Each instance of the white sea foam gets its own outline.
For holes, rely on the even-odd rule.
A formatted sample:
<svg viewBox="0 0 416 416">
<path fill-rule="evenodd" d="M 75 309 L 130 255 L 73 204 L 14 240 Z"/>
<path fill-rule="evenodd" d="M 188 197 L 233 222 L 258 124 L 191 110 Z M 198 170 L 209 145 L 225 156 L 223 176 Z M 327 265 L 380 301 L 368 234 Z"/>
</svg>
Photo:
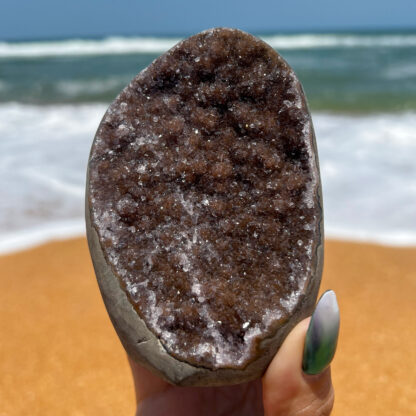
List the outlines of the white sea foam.
<svg viewBox="0 0 416 416">
<path fill-rule="evenodd" d="M 85 174 L 90 145 L 96 129 L 105 110 L 105 105 L 41 107 L 16 104 L 2 104 L 0 111 L 0 252 L 7 252 L 37 244 L 52 239 L 79 235 L 84 232 L 83 210 Z"/>
<path fill-rule="evenodd" d="M 167 50 L 180 41 L 180 38 L 158 38 L 136 37 L 110 37 L 100 40 L 72 39 L 57 41 L 27 42 L 12 43 L 6 42 L 0 42 L 0 57 L 24 57 L 29 58 L 40 57 L 63 56 L 96 55 L 110 55 L 140 53 L 161 53 Z"/>
<path fill-rule="evenodd" d="M 103 104 L 48 106 L 42 107 L 10 103 L 0 105 L 0 252 L 8 252 L 40 243 L 51 239 L 84 234 L 84 190 L 86 165 L 90 147 L 95 131 L 106 108 Z M 326 236 L 371 241 L 397 245 L 416 245 L 416 166 L 414 159 L 416 152 L 416 113 L 386 114 L 359 116 L 336 115 L 319 113 L 313 115 L 319 150 L 324 199 Z"/>
<path fill-rule="evenodd" d="M 32 247 L 44 243 L 55 240 L 62 240 L 86 234 L 84 221 L 80 221 L 78 217 L 76 219 L 42 223 L 36 226 L 33 226 L 27 229 L 21 229 L 9 232 L 3 233 L 0 236 L 0 253 L 5 254 Z"/>
<path fill-rule="evenodd" d="M 355 117 L 317 114 L 314 118 L 319 150 L 324 200 L 326 236 L 371 241 L 395 245 L 416 245 L 416 165 L 414 161 L 416 153 L 416 113 L 405 113 L 403 114 L 381 114 Z"/>
<path fill-rule="evenodd" d="M 333 48 L 378 47 L 412 47 L 416 46 L 416 35 L 412 34 L 405 35 L 393 34 L 381 36 L 382 35 L 336 34 L 305 34 L 301 35 L 283 35 L 263 37 L 266 42 L 276 49 L 298 49 L 321 48 Z"/>
<path fill-rule="evenodd" d="M 131 54 L 136 53 L 162 53 L 176 44 L 181 38 L 139 37 L 110 37 L 96 40 L 86 39 L 71 39 L 55 41 L 21 42 L 0 42 L 0 58 L 28 58 L 62 56 Z M 416 34 L 388 34 L 384 35 L 344 34 L 309 34 L 275 35 L 261 37 L 272 46 L 280 50 L 289 49 L 328 48 L 383 47 L 416 47 Z"/>
</svg>

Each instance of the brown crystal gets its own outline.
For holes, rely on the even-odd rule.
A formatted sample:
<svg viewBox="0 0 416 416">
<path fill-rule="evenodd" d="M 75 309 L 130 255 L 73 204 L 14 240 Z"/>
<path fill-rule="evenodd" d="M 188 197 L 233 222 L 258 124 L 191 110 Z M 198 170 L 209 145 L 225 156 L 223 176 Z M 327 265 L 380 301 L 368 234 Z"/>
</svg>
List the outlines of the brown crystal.
<svg viewBox="0 0 416 416">
<path fill-rule="evenodd" d="M 304 288 L 311 278 L 313 254 L 321 213 L 317 198 L 318 176 L 311 141 L 311 122 L 297 78 L 282 58 L 265 43 L 243 32 L 227 29 L 214 29 L 194 36 L 182 42 L 159 58 L 132 80 L 110 107 L 99 128 L 91 153 L 89 190 L 93 224 L 97 231 L 105 255 L 137 312 L 171 355 L 182 361 L 209 368 L 243 368 L 254 359 L 258 342 L 268 336 L 287 320 L 299 305 Z"/>
</svg>

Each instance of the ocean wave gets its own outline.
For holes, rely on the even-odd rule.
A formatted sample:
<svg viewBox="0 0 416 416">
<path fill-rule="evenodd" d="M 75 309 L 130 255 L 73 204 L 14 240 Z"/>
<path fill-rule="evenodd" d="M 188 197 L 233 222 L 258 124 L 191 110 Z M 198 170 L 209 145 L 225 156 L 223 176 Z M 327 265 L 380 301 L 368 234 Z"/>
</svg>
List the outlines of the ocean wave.
<svg viewBox="0 0 416 416">
<path fill-rule="evenodd" d="M 406 63 L 398 65 L 394 64 L 389 67 L 385 68 L 383 75 L 388 79 L 393 80 L 410 79 L 416 77 L 416 63 L 410 62 L 411 63 Z"/>
<path fill-rule="evenodd" d="M 56 41 L 22 42 L 0 42 L 0 58 L 28 58 L 91 55 L 110 55 L 140 53 L 155 54 L 163 53 L 182 39 L 180 38 L 140 37 L 110 37 L 98 40 L 84 39 L 71 39 Z M 294 34 L 292 35 L 281 35 L 263 36 L 262 38 L 273 47 L 280 50 L 291 49 L 334 48 L 353 48 L 360 47 L 364 48 L 375 47 L 416 47 L 416 34 L 387 34 L 383 35 L 345 34 Z"/>
<path fill-rule="evenodd" d="M 346 35 L 320 34 L 307 34 L 303 35 L 273 36 L 262 38 L 274 48 L 281 50 L 286 49 L 300 49 L 323 48 L 353 48 L 388 47 L 392 48 L 399 47 L 412 47 L 416 46 L 416 35 L 390 34 L 392 35 L 360 35 L 356 34 Z"/>
<path fill-rule="evenodd" d="M 1 234 L 0 237 L 0 254 L 8 254 L 33 247 L 47 242 L 61 240 L 83 236 L 85 235 L 85 222 L 80 218 L 77 219 L 52 222 L 41 223 L 31 228 L 17 230 L 13 232 Z"/>
<path fill-rule="evenodd" d="M 99 40 L 75 39 L 56 41 L 28 42 L 0 42 L 0 57 L 7 58 L 30 58 L 43 57 L 66 56 L 93 55 L 110 55 L 140 53 L 162 53 L 181 40 L 178 38 L 155 38 L 137 37 L 133 38 L 123 37 L 111 37 Z"/>
<path fill-rule="evenodd" d="M 106 106 L 102 104 L 73 106 L 73 105 L 41 107 L 14 103 L 0 105 L 0 192 L 2 196 L 0 207 L 0 252 L 9 252 L 28 247 L 53 239 L 67 238 L 83 233 L 83 211 L 86 168 L 90 145 L 96 129 L 104 113 Z"/>
<path fill-rule="evenodd" d="M 373 243 L 397 247 L 403 247 L 416 246 L 416 232 L 410 230 L 408 231 L 385 231 L 381 230 L 369 232 L 365 230 L 362 230 L 330 226 L 325 228 L 325 237 L 330 239 L 343 240 L 355 242 Z"/>
<path fill-rule="evenodd" d="M 10 252 L 46 241 L 84 234 L 84 199 L 85 173 L 90 146 L 97 127 L 106 109 L 105 104 L 38 106 L 10 103 L 0 105 L 0 193 L 2 197 L 0 207 L 0 252 Z M 416 153 L 416 142 L 413 135 L 416 130 L 416 112 L 383 114 L 355 116 L 320 113 L 313 114 L 319 151 L 323 189 L 326 233 L 329 237 L 397 245 L 416 245 L 416 218 L 414 208 L 416 204 L 416 165 L 413 158 Z"/>
<path fill-rule="evenodd" d="M 108 78 L 99 79 L 73 80 L 64 80 L 56 82 L 56 91 L 66 97 L 81 97 L 90 95 L 101 94 L 111 92 L 116 88 L 120 90 L 130 81 L 120 77 L 110 77 Z"/>
</svg>

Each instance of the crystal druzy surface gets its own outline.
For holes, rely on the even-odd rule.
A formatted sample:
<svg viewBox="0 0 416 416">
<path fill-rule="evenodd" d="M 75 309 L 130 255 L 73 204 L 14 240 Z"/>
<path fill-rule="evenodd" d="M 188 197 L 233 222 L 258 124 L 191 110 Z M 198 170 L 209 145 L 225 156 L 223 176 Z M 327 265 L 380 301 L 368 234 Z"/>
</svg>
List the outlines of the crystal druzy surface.
<svg viewBox="0 0 416 416">
<path fill-rule="evenodd" d="M 224 367 L 242 368 L 255 358 L 257 343 L 286 322 L 301 300 L 303 290 L 311 277 L 314 246 L 319 229 L 320 209 L 317 199 L 318 176 L 310 136 L 311 122 L 297 78 L 280 56 L 262 41 L 237 30 L 215 29 L 194 36 L 182 42 L 155 61 L 131 82 L 109 108 L 98 130 L 91 154 L 89 191 L 93 225 L 96 229 L 106 258 L 139 315 L 171 355 L 182 361 L 212 369 Z"/>
</svg>

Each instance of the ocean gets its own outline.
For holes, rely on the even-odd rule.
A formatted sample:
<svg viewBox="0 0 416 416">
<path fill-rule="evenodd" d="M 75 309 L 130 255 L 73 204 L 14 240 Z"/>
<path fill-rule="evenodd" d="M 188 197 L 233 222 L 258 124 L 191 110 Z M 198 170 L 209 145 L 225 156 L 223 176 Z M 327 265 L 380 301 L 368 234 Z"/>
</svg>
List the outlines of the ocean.
<svg viewBox="0 0 416 416">
<path fill-rule="evenodd" d="M 326 235 L 330 237 L 395 245 L 416 245 L 416 32 L 403 32 L 283 34 L 260 36 L 283 56 L 294 69 L 303 84 L 312 113 L 319 151 L 324 201 Z M 84 234 L 84 191 L 86 166 L 90 146 L 97 127 L 108 105 L 132 77 L 158 56 L 176 43 L 181 38 L 141 37 L 110 37 L 102 39 L 73 39 L 21 42 L 0 42 L 0 253 L 10 252 L 51 240 Z"/>
</svg>

